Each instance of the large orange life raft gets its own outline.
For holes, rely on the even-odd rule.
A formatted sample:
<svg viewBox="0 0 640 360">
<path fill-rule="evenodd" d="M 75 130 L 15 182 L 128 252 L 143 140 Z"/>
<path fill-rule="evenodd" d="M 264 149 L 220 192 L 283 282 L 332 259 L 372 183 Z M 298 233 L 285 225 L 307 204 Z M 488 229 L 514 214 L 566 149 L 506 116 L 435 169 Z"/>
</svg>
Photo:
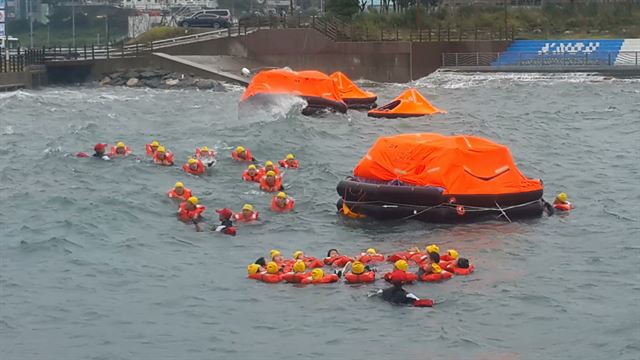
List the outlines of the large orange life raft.
<svg viewBox="0 0 640 360">
<path fill-rule="evenodd" d="M 430 222 L 468 222 L 490 217 L 510 220 L 523 217 L 540 216 L 544 209 L 542 180 L 526 178 L 517 168 L 507 147 L 479 137 L 471 136 L 448 136 L 432 133 L 420 133 L 380 137 L 354 169 L 353 176 L 339 183 L 337 189 L 341 198 L 337 203 L 339 212 L 346 206 L 351 212 L 379 219 L 405 219 L 413 218 Z"/>
<path fill-rule="evenodd" d="M 412 88 L 405 91 L 389 103 L 385 105 L 369 111 L 367 116 L 378 118 L 398 118 L 417 117 L 441 113 L 446 113 L 446 111 L 439 109 L 435 107 L 415 89 Z"/>
<path fill-rule="evenodd" d="M 371 92 L 363 90 L 351 81 L 344 73 L 337 71 L 330 75 L 330 77 L 333 81 L 342 100 L 347 104 L 348 108 L 372 109 L 376 107 L 377 96 Z"/>
<path fill-rule="evenodd" d="M 347 106 L 342 100 L 338 92 L 332 79 L 324 73 L 317 71 L 301 71 L 297 72 L 284 69 L 273 69 L 259 72 L 253 79 L 241 97 L 241 104 L 249 102 L 270 104 L 283 96 L 295 96 L 300 97 L 307 101 L 308 105 L 303 111 L 304 114 L 310 114 L 323 109 L 331 109 L 343 113 L 347 111 Z"/>
</svg>

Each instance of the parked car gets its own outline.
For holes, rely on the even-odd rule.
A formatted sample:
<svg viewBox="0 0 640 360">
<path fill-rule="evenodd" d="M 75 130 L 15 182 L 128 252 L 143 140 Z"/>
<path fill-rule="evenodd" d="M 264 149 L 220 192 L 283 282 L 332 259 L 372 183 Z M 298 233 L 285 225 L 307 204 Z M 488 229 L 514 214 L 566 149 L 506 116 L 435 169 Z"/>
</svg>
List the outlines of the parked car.
<svg viewBox="0 0 640 360">
<path fill-rule="evenodd" d="M 225 19 L 217 15 L 210 13 L 203 12 L 199 12 L 187 18 L 183 19 L 178 22 L 178 26 L 183 27 L 211 27 L 215 29 L 224 28 L 229 28 L 229 22 Z"/>
<path fill-rule="evenodd" d="M 226 9 L 215 9 L 213 10 L 207 10 L 208 12 L 212 12 L 212 13 L 221 17 L 228 21 L 230 23 L 234 22 L 233 21 L 233 20 L 230 10 Z"/>
</svg>

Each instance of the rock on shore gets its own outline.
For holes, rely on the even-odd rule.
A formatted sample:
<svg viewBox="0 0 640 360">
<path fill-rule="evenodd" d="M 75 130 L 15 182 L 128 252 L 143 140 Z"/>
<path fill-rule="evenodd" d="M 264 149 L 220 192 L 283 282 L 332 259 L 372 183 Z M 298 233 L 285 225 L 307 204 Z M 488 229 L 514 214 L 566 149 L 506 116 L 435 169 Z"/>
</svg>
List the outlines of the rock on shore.
<svg viewBox="0 0 640 360">
<path fill-rule="evenodd" d="M 214 80 L 196 77 L 191 74 L 187 74 L 171 72 L 158 69 L 132 69 L 125 72 L 117 72 L 106 74 L 100 82 L 100 86 L 115 86 L 142 87 L 166 89 L 176 89 L 195 88 L 203 90 L 226 91 L 226 89 L 221 82 Z"/>
</svg>

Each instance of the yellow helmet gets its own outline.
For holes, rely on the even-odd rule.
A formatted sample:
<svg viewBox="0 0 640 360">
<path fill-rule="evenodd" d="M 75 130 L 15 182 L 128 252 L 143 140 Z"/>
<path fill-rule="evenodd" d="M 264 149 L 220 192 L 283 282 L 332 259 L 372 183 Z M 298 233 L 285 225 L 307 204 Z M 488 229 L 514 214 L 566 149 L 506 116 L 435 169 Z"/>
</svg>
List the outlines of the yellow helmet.
<svg viewBox="0 0 640 360">
<path fill-rule="evenodd" d="M 366 251 L 366 253 L 370 255 L 374 255 L 377 254 L 377 250 L 374 248 L 368 248 Z"/>
<path fill-rule="evenodd" d="M 152 147 L 159 147 L 160 145 L 158 141 L 156 140 L 155 140 L 149 145 Z"/>
<path fill-rule="evenodd" d="M 182 188 L 180 187 L 184 188 L 184 184 L 181 182 L 179 181 L 175 183 L 174 187 L 177 188 Z"/>
<path fill-rule="evenodd" d="M 404 260 L 397 260 L 394 265 L 396 269 L 403 271 L 407 271 L 408 269 L 408 263 Z"/>
<path fill-rule="evenodd" d="M 313 280 L 319 280 L 323 278 L 324 276 L 324 271 L 320 268 L 316 268 L 312 270 L 311 275 Z"/>
<path fill-rule="evenodd" d="M 255 274 L 259 271 L 260 267 L 259 265 L 254 263 L 255 264 L 252 264 L 248 265 L 247 269 L 248 273 L 248 275 L 252 275 Z"/>
<path fill-rule="evenodd" d="M 124 148 L 125 146 L 124 142 L 118 142 L 116 146 L 118 148 Z"/>
<path fill-rule="evenodd" d="M 256 166 L 253 164 L 252 164 L 248 166 L 248 170 L 249 169 L 257 170 Z"/>
<path fill-rule="evenodd" d="M 198 204 L 199 201 L 197 197 L 191 196 L 193 197 L 189 197 L 187 201 L 192 204 L 194 205 Z"/>
<path fill-rule="evenodd" d="M 293 271 L 296 273 L 302 273 L 306 270 L 306 266 L 304 262 L 300 260 L 296 261 L 293 267 Z"/>
<path fill-rule="evenodd" d="M 566 193 L 562 192 L 557 195 L 557 199 L 563 202 L 566 202 L 568 199 L 568 197 Z"/>
<path fill-rule="evenodd" d="M 456 260 L 460 257 L 459 256 L 458 252 L 454 249 L 450 249 L 449 248 L 448 253 L 454 260 Z"/>
<path fill-rule="evenodd" d="M 365 272 L 365 267 L 363 263 L 357 261 L 352 264 L 352 273 L 356 275 L 359 275 Z"/>
<path fill-rule="evenodd" d="M 440 251 L 439 247 L 437 245 L 433 244 L 426 246 L 426 251 L 429 253 L 439 253 Z"/>
<path fill-rule="evenodd" d="M 266 174 L 266 176 L 274 176 L 277 174 L 273 171 L 267 171 Z"/>
<path fill-rule="evenodd" d="M 268 262 L 266 268 L 267 273 L 271 274 L 275 274 L 279 272 L 278 265 L 274 262 Z"/>
<path fill-rule="evenodd" d="M 265 167 L 268 166 L 273 166 L 274 164 L 272 161 L 268 160 L 265 162 Z"/>
<path fill-rule="evenodd" d="M 166 151 L 165 147 L 163 146 L 158 146 L 157 150 L 155 151 L 162 153 Z"/>
<path fill-rule="evenodd" d="M 440 264 L 432 263 L 431 265 L 433 273 L 438 274 L 442 272 L 442 268 L 438 265 Z"/>
<path fill-rule="evenodd" d="M 274 249 L 270 251 L 270 255 L 272 259 L 277 256 L 282 254 L 281 253 L 279 250 L 277 250 Z"/>
<path fill-rule="evenodd" d="M 190 165 L 198 163 L 197 162 L 197 160 L 193 158 L 190 158 L 187 163 Z"/>
<path fill-rule="evenodd" d="M 208 152 L 209 150 L 210 149 L 206 146 L 202 146 L 200 150 L 203 152 Z"/>
<path fill-rule="evenodd" d="M 246 210 L 253 211 L 254 209 L 252 205 L 250 204 L 245 204 L 242 208 L 242 210 Z"/>
<path fill-rule="evenodd" d="M 245 151 L 245 148 L 241 146 L 238 146 L 236 149 L 236 153 L 240 153 Z"/>
<path fill-rule="evenodd" d="M 290 160 L 295 159 L 294 155 L 290 153 L 290 155 L 289 153 L 286 157 L 287 160 Z"/>
<path fill-rule="evenodd" d="M 298 259 L 302 254 L 303 256 L 303 251 L 298 251 L 300 250 L 293 252 L 293 259 Z"/>
<path fill-rule="evenodd" d="M 284 192 L 280 192 L 277 194 L 277 198 L 281 198 L 286 199 L 287 197 L 286 193 Z"/>
</svg>

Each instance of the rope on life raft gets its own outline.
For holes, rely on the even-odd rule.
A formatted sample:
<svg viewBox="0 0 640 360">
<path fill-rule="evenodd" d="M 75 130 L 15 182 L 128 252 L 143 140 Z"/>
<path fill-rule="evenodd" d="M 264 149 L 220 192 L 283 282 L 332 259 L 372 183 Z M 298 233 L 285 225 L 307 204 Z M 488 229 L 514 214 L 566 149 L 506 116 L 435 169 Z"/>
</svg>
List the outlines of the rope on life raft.
<svg viewBox="0 0 640 360">
<path fill-rule="evenodd" d="M 502 215 L 504 215 L 504 216 L 509 222 L 510 223 L 512 222 L 506 213 L 499 205 L 496 200 L 496 202 L 494 202 L 497 208 L 501 211 Z M 500 217 L 499 215 L 498 218 Z"/>
</svg>

